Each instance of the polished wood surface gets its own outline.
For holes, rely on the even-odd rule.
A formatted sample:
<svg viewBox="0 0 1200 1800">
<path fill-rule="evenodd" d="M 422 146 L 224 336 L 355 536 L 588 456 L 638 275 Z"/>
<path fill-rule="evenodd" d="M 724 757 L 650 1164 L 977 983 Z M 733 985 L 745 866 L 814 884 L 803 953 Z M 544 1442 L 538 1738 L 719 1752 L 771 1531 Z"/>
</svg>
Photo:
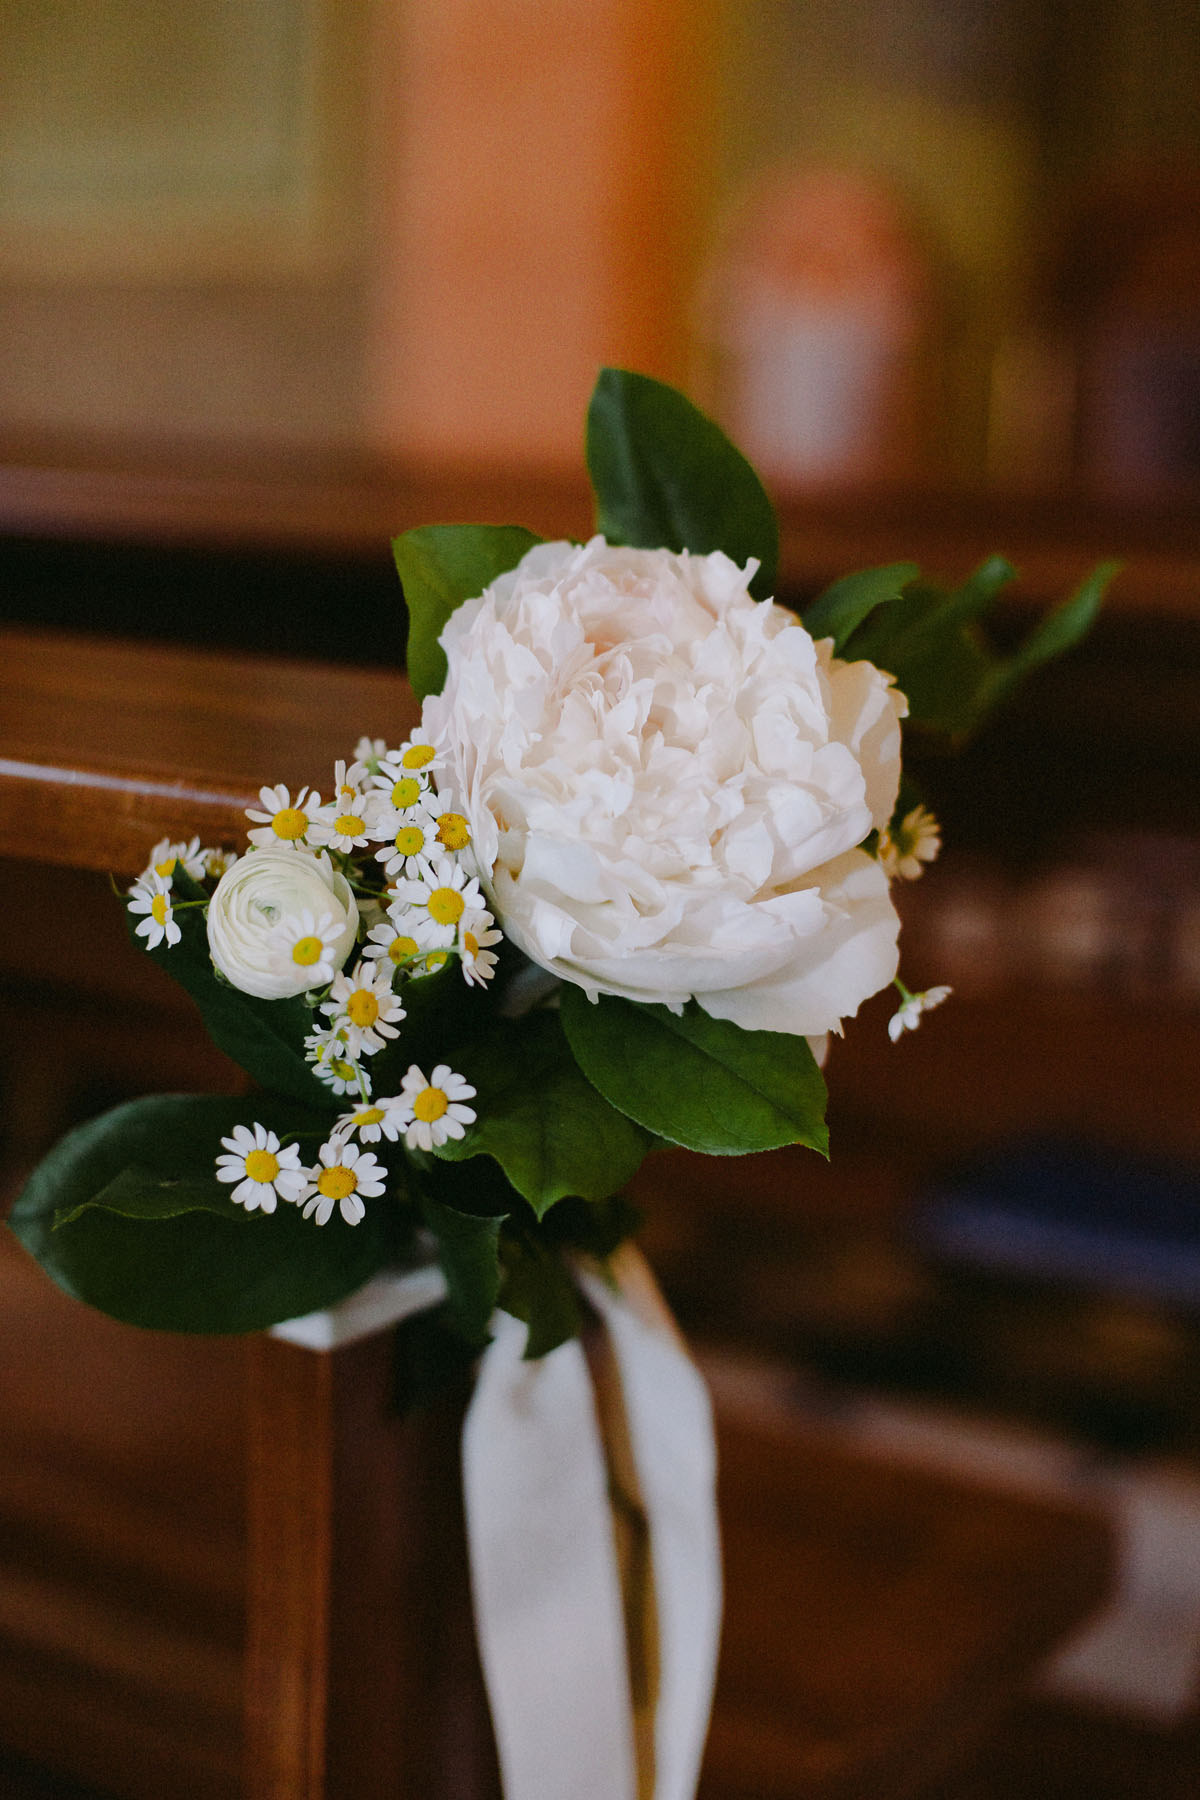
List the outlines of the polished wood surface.
<svg viewBox="0 0 1200 1800">
<path fill-rule="evenodd" d="M 122 874 L 137 874 L 160 837 L 242 846 L 247 825 L 244 814 L 263 784 L 330 786 L 335 758 L 349 756 L 362 733 L 400 743 L 420 714 L 405 678 L 389 671 L 357 669 L 11 628 L 0 631 L 0 854 Z"/>
</svg>

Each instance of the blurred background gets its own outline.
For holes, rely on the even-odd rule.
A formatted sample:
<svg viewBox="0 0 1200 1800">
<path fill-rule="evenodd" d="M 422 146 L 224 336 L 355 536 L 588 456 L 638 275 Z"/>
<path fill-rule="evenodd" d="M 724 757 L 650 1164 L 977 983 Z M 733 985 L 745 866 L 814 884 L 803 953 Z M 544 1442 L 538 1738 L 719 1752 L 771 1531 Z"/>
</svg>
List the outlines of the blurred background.
<svg viewBox="0 0 1200 1800">
<path fill-rule="evenodd" d="M 953 984 L 955 999 L 892 1047 L 885 1000 L 868 1008 L 830 1057 L 832 1164 L 785 1153 L 731 1168 L 654 1158 L 639 1182 L 649 1252 L 712 1380 L 736 1455 L 773 1473 L 726 1498 L 729 1566 L 757 1609 L 732 1621 L 706 1800 L 924 1794 L 931 1800 L 1185 1796 L 1200 1790 L 1200 62 L 1195 0 L 591 0 L 189 0 L 0 0 L 0 557 L 6 622 L 19 633 L 84 633 L 347 663 L 398 665 L 405 636 L 387 538 L 432 517 L 516 520 L 550 536 L 589 530 L 580 423 L 597 367 L 616 362 L 678 383 L 723 422 L 762 470 L 782 516 L 782 596 L 800 607 L 839 572 L 907 557 L 952 583 L 997 549 L 1021 570 L 999 632 L 1013 638 L 1103 556 L 1124 561 L 1095 635 L 951 763 L 916 749 L 915 773 L 946 828 L 943 859 L 903 893 L 908 985 Z M 241 1351 L 147 1339 L 80 1315 L 4 1246 L 0 1291 L 0 1791 L 22 1798 L 237 1793 Z M 983 1490 L 1100 1516 L 1115 1547 L 1109 1611 L 1055 1648 L 1014 1598 L 1006 1681 L 975 1697 L 956 1770 L 855 1788 L 836 1771 L 852 1691 L 883 1703 L 955 1637 L 945 1544 L 909 1585 L 902 1643 L 843 1632 L 855 1655 L 817 1703 L 793 1654 L 796 1618 L 815 1605 L 799 1535 L 815 1526 L 808 1470 L 828 1448 L 890 1470 L 898 1519 L 915 1503 L 895 1470 L 944 1484 L 948 1519 Z M 0 1086 L 5 1188 L 65 1124 L 129 1093 L 227 1080 L 186 1011 L 126 954 L 103 882 L 15 862 L 3 865 Z M 27 948 L 62 907 L 87 921 L 87 952 L 60 945 L 32 972 Z M 1003 1590 L 1045 1592 L 1054 1576 L 1017 1531 Z M 880 1579 L 877 1519 L 840 1571 L 846 1594 Z"/>
</svg>

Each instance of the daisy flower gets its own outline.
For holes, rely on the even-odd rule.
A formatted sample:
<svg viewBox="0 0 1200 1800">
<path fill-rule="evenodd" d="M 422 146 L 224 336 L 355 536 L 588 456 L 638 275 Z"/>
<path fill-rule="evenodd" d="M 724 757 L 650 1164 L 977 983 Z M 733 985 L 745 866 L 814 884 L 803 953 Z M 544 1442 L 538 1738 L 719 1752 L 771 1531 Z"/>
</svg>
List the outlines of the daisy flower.
<svg viewBox="0 0 1200 1800">
<path fill-rule="evenodd" d="M 304 1045 L 307 1060 L 312 1064 L 315 1076 L 338 1095 L 352 1094 L 356 1097 L 369 1098 L 371 1085 L 365 1068 L 358 1062 L 344 1026 L 339 1022 L 326 1027 L 319 1027 L 305 1038 Z"/>
<path fill-rule="evenodd" d="M 390 754 L 386 741 L 381 738 L 373 738 L 364 735 L 359 738 L 354 748 L 354 759 L 356 764 L 361 763 L 372 773 L 371 764 L 377 764 Z"/>
<path fill-rule="evenodd" d="M 211 879 L 219 880 L 239 859 L 236 852 L 214 846 L 204 851 L 204 872 Z"/>
<path fill-rule="evenodd" d="M 395 812 L 403 814 L 421 803 L 431 791 L 429 781 L 421 771 L 405 767 L 401 761 L 399 752 L 391 752 L 379 764 L 374 784 L 380 795 Z"/>
<path fill-rule="evenodd" d="M 462 1139 L 467 1125 L 475 1121 L 476 1111 L 461 1103 L 475 1096 L 476 1089 L 444 1064 L 436 1066 L 428 1080 L 414 1063 L 403 1078 L 399 1100 L 406 1129 L 405 1141 L 408 1148 L 429 1151 L 441 1146 L 450 1138 Z"/>
<path fill-rule="evenodd" d="M 386 1039 L 398 1036 L 398 1023 L 406 1017 L 404 1007 L 392 992 L 390 968 L 372 967 L 364 958 L 349 977 L 343 971 L 335 977 L 327 1000 L 322 1003 L 321 1010 L 331 1018 L 344 1035 L 353 1055 L 372 1054 L 383 1048 Z"/>
<path fill-rule="evenodd" d="M 432 856 L 438 853 L 434 819 L 419 802 L 402 814 L 394 813 L 378 821 L 378 833 L 386 832 L 391 841 L 385 842 L 375 854 L 376 860 L 384 865 L 384 872 L 390 878 L 405 876 L 416 879 L 422 878 Z"/>
<path fill-rule="evenodd" d="M 363 960 L 387 960 L 393 969 L 410 966 L 411 962 L 418 957 L 421 947 L 416 936 L 407 931 L 403 920 L 398 921 L 390 916 L 369 930 L 363 949 Z"/>
<path fill-rule="evenodd" d="M 394 1142 L 398 1140 L 407 1123 L 405 1103 L 400 1095 L 362 1103 L 350 1112 L 340 1115 L 336 1123 L 334 1135 L 345 1136 L 355 1131 L 363 1143 L 377 1142 L 382 1136 Z"/>
<path fill-rule="evenodd" d="M 298 843 L 304 841 L 314 819 L 318 815 L 321 803 L 319 793 L 307 788 L 301 789 L 293 800 L 286 785 L 260 788 L 259 797 L 262 810 L 247 809 L 246 815 L 250 820 L 260 822 L 258 828 L 248 832 L 250 843 L 264 847 L 277 846 L 281 843 Z"/>
<path fill-rule="evenodd" d="M 153 950 L 165 941 L 169 948 L 179 943 L 182 935 L 180 927 L 174 918 L 170 900 L 170 880 L 154 872 L 148 879 L 144 877 L 131 889 L 128 904 L 129 911 L 136 915 L 145 915 L 135 929 L 135 935 L 145 939 L 145 948 Z"/>
<path fill-rule="evenodd" d="M 396 897 L 412 906 L 417 921 L 428 919 L 432 943 L 448 948 L 455 943 L 460 922 L 466 912 L 485 910 L 477 878 L 470 877 L 464 868 L 445 856 L 441 856 L 429 865 L 421 880 L 407 879 L 396 883 Z"/>
<path fill-rule="evenodd" d="M 309 977 L 309 988 L 323 987 L 332 980 L 336 971 L 335 959 L 345 931 L 345 922 L 338 923 L 330 913 L 314 914 L 311 910 L 305 909 L 297 914 L 283 919 L 271 934 L 269 943 L 272 954 L 305 970 Z"/>
<path fill-rule="evenodd" d="M 159 841 L 151 852 L 147 868 L 144 872 L 145 878 L 155 873 L 170 885 L 177 865 L 182 866 L 185 872 L 198 881 L 202 879 L 207 871 L 207 858 L 211 853 L 201 847 L 199 837 L 195 836 L 187 843 L 174 843 L 165 838 Z"/>
<path fill-rule="evenodd" d="M 375 1156 L 336 1132 L 319 1149 L 317 1162 L 306 1174 L 306 1186 L 301 1198 L 304 1203 L 303 1217 L 316 1219 L 318 1225 L 326 1225 L 336 1206 L 347 1224 L 356 1225 L 365 1215 L 364 1199 L 377 1197 L 385 1192 L 388 1172 Z"/>
<path fill-rule="evenodd" d="M 441 766 L 441 760 L 435 747 L 418 731 L 412 734 L 388 760 L 398 762 L 403 771 L 429 773 Z"/>
<path fill-rule="evenodd" d="M 493 928 L 494 920 L 486 910 L 465 912 L 459 923 L 458 946 L 464 977 L 469 984 L 484 985 L 493 978 L 498 958 L 490 946 L 502 942 L 502 934 Z"/>
<path fill-rule="evenodd" d="M 308 1183 L 308 1171 L 299 1164 L 299 1147 L 293 1144 L 282 1149 L 277 1135 L 257 1122 L 251 1128 L 241 1125 L 235 1126 L 232 1136 L 220 1140 L 228 1154 L 216 1157 L 216 1179 L 225 1184 L 234 1184 L 230 1199 L 248 1211 L 275 1212 L 277 1198 L 289 1202 L 298 1202 Z"/>
<path fill-rule="evenodd" d="M 888 1033 L 892 1042 L 897 1042 L 903 1033 L 917 1028 L 923 1015 L 941 1005 L 953 992 L 950 986 L 940 985 L 921 992 L 911 993 L 897 981 L 896 985 L 902 997 L 902 1004 L 888 1022 Z"/>
<path fill-rule="evenodd" d="M 438 842 L 446 852 L 455 854 L 467 848 L 471 842 L 471 833 L 468 820 L 464 814 L 454 810 L 444 810 L 435 814 L 435 834 Z"/>
<path fill-rule="evenodd" d="M 915 880 L 923 874 L 923 865 L 935 861 L 941 847 L 941 833 L 938 819 L 923 805 L 918 805 L 906 814 L 894 831 L 886 827 L 880 834 L 876 856 L 889 879 Z"/>
</svg>

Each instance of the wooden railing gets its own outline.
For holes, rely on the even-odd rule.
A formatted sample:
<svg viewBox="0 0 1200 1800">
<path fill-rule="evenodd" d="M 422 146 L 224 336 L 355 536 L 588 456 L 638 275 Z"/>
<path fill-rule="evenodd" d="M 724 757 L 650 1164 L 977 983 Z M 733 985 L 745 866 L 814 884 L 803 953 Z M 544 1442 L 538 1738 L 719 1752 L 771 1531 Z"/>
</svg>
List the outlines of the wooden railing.
<svg viewBox="0 0 1200 1800">
<path fill-rule="evenodd" d="M 888 1800 L 912 1793 L 976 1736 L 1035 1663 L 1103 1594 L 1110 1554 L 1105 1527 L 1084 1513 L 880 1463 L 778 1409 L 770 1419 L 741 1409 L 733 1386 L 719 1413 L 729 1588 L 724 1659 L 703 1793 L 707 1800 Z M 457 1460 L 462 1394 L 401 1420 L 392 1411 L 390 1341 L 382 1335 L 327 1355 L 261 1336 L 246 1343 L 245 1795 L 259 1800 L 491 1800 L 498 1783 L 470 1624 Z M 327 784 L 333 760 L 365 733 L 395 741 L 417 717 L 412 694 L 400 675 L 22 631 L 0 633 L 0 846 L 16 896 L 23 864 L 131 875 L 160 835 L 238 841 L 245 807 L 263 783 Z M 68 1722 L 37 1735 L 27 1707 L 16 1748 L 115 1786 L 114 1763 L 89 1770 L 83 1728 L 73 1750 Z M 35 982 L 69 1008 L 72 968 L 88 966 L 75 921 L 59 956 L 42 952 Z M 28 961 L 11 931 L 2 966 L 16 1012 L 35 1033 Z M 120 1778 L 132 1800 L 151 1800 L 157 1789 L 127 1756 Z M 23 933 L 61 928 L 12 908 Z M 683 1217 L 703 1200 L 679 1190 L 666 1197 Z M 229 1796 L 219 1775 L 189 1791 Z M 51 1716 L 58 1700 L 49 1661 L 44 1701 Z M 180 1032 L 178 1007 L 157 1029 Z M 0 1692 L 0 1745 L 10 1727 Z M 110 992 L 125 978 L 106 970 Z"/>
</svg>

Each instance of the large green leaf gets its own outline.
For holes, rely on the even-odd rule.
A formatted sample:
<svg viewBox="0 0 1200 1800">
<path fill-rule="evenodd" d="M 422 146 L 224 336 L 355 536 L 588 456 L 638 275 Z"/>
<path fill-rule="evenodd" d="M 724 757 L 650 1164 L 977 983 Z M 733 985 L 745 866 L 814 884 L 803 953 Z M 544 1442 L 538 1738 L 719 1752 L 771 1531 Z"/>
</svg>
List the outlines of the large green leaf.
<svg viewBox="0 0 1200 1800">
<path fill-rule="evenodd" d="M 486 1153 L 499 1163 L 509 1181 L 541 1217 L 556 1202 L 571 1194 L 597 1201 L 614 1193 L 632 1177 L 653 1142 L 631 1119 L 613 1108 L 579 1071 L 556 1013 L 544 1012 L 504 1022 L 454 1055 L 454 1066 L 477 1087 L 474 1107 L 479 1117 L 462 1140 L 449 1140 L 437 1154 L 457 1162 Z"/>
<path fill-rule="evenodd" d="M 281 1134 L 312 1133 L 304 1148 L 316 1148 L 328 1121 L 294 1105 L 263 1097 L 247 1100 L 159 1095 L 128 1103 L 71 1132 L 37 1167 L 12 1210 L 9 1226 L 55 1282 L 69 1294 L 125 1322 L 149 1328 L 198 1333 L 248 1332 L 336 1303 L 398 1255 L 404 1236 L 399 1210 L 391 1196 L 368 1202 L 364 1222 L 351 1228 L 336 1215 L 324 1228 L 303 1219 L 297 1206 L 281 1203 L 274 1214 L 246 1214 L 215 1179 L 214 1162 L 233 1126 L 258 1121 Z"/>
<path fill-rule="evenodd" d="M 672 1143 L 710 1154 L 742 1154 L 799 1142 L 826 1153 L 825 1085 L 805 1038 L 786 1034 L 745 1031 L 726 1021 L 714 1020 L 692 1000 L 678 1016 L 664 1006 L 638 1004 L 610 995 L 590 1004 L 580 989 L 564 985 L 560 1011 L 568 1040 L 583 1072 L 611 1103 L 650 1131 Z"/>
<path fill-rule="evenodd" d="M 833 638 L 835 651 L 839 654 L 851 635 L 877 607 L 898 599 L 905 585 L 918 577 L 919 571 L 915 563 L 904 562 L 863 570 L 843 577 L 829 587 L 804 611 L 803 622 L 813 639 Z"/>
<path fill-rule="evenodd" d="M 597 503 L 597 528 L 611 543 L 703 553 L 722 550 L 740 564 L 753 556 L 760 564 L 750 589 L 759 599 L 775 593 L 778 561 L 778 528 L 774 509 L 754 469 L 717 426 L 679 392 L 648 377 L 613 367 L 601 371 L 590 402 L 587 424 L 587 463 Z"/>
<path fill-rule="evenodd" d="M 505 1237 L 501 1247 L 503 1274 L 499 1297 L 499 1307 L 527 1324 L 528 1334 L 524 1355 L 529 1361 L 544 1356 L 581 1331 L 583 1317 L 577 1289 L 559 1252 L 530 1236 Z"/>
<path fill-rule="evenodd" d="M 407 670 L 410 682 L 419 699 L 441 690 L 448 670 L 438 639 L 451 615 L 462 602 L 477 596 L 499 575 L 513 568 L 540 539 L 523 527 L 464 524 L 418 526 L 393 539 L 393 551 L 409 615 Z"/>
<path fill-rule="evenodd" d="M 460 1334 L 473 1344 L 481 1344 L 487 1337 L 489 1321 L 497 1303 L 501 1277 L 499 1246 L 503 1215 L 485 1216 L 461 1210 L 433 1197 L 426 1188 L 419 1194 L 422 1212 L 437 1241 L 438 1258 L 447 1282 L 449 1314 Z"/>
<path fill-rule="evenodd" d="M 305 1057 L 302 1041 L 313 1028 L 313 1012 L 301 996 L 269 1001 L 245 994 L 217 974 L 209 952 L 204 914 L 200 907 L 188 905 L 174 913 L 181 930 L 181 941 L 171 948 L 164 943 L 148 953 L 195 999 L 213 1041 L 262 1087 L 317 1108 L 340 1110 L 340 1101 L 316 1077 Z M 179 869 L 173 883 L 176 898 L 193 901 L 205 898 L 205 890 Z M 133 915 L 127 915 L 131 933 L 137 922 Z"/>
</svg>

